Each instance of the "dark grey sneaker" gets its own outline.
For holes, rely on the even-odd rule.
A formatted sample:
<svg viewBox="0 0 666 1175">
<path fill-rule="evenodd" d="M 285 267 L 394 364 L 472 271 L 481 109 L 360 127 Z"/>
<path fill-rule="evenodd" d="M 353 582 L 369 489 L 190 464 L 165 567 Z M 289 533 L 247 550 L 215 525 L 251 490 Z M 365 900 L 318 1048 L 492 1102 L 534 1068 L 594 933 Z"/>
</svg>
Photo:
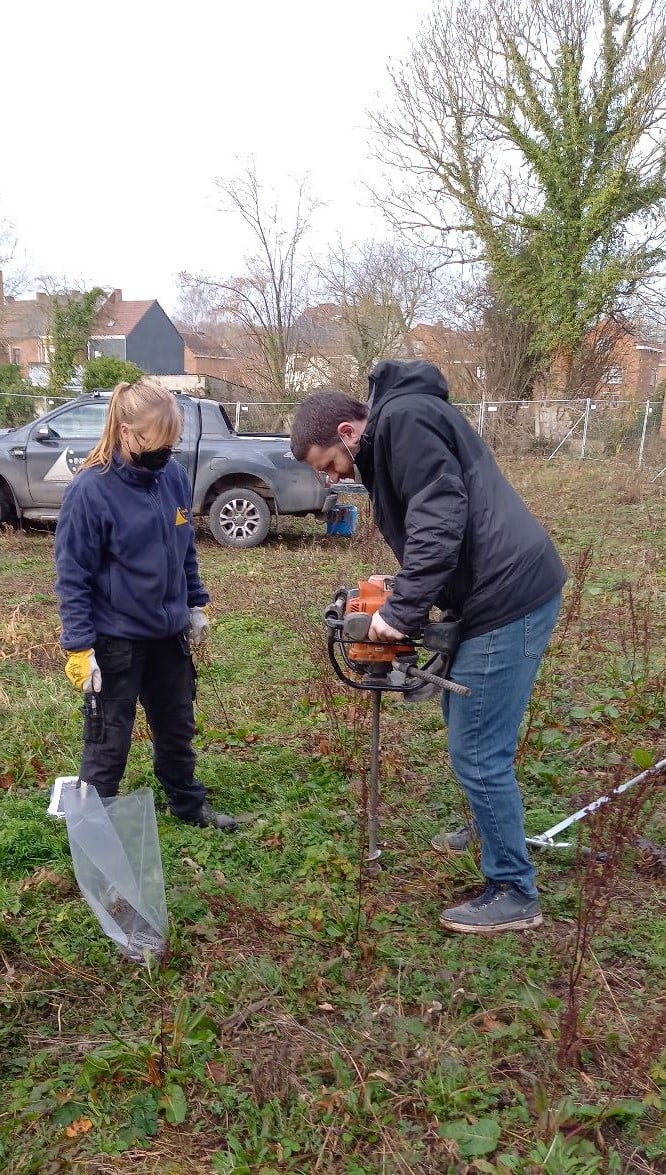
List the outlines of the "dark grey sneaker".
<svg viewBox="0 0 666 1175">
<path fill-rule="evenodd" d="M 206 799 L 203 803 L 198 816 L 194 819 L 187 822 L 199 827 L 207 827 L 212 826 L 218 829 L 228 831 L 236 831 L 238 827 L 236 820 L 232 817 L 222 813 L 215 812 L 209 802 Z"/>
<path fill-rule="evenodd" d="M 528 897 L 510 884 L 488 881 L 485 890 L 479 897 L 459 906 L 444 910 L 439 919 L 441 925 L 448 930 L 466 933 L 491 934 L 511 930 L 522 930 L 534 928 L 542 924 L 543 920 L 538 896 Z"/>
<path fill-rule="evenodd" d="M 463 853 L 472 845 L 477 835 L 475 823 L 470 823 L 451 833 L 441 832 L 431 839 L 432 848 L 441 853 Z"/>
</svg>

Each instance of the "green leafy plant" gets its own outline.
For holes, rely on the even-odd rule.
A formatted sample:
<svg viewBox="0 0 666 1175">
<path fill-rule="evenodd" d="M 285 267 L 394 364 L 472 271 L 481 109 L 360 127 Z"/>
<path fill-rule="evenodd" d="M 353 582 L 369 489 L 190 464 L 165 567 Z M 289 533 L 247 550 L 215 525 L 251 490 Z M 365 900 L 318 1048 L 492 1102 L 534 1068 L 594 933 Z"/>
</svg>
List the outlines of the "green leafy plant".
<svg viewBox="0 0 666 1175">
<path fill-rule="evenodd" d="M 54 394 L 60 394 L 72 377 L 77 360 L 85 351 L 97 308 L 104 295 L 104 289 L 96 287 L 79 295 L 62 295 L 54 297 L 50 327 L 51 335 L 51 347 L 49 353 L 49 389 Z"/>
<path fill-rule="evenodd" d="M 20 368 L 14 364 L 0 364 L 0 427 L 15 427 L 28 422 L 36 416 L 36 410 L 34 389 L 30 383 L 21 377 Z"/>
<path fill-rule="evenodd" d="M 103 389 L 112 388 L 120 382 L 133 382 L 140 378 L 144 373 L 136 364 L 110 356 L 102 355 L 92 359 L 85 363 L 83 369 L 83 391 L 88 392 L 98 388 Z"/>
</svg>

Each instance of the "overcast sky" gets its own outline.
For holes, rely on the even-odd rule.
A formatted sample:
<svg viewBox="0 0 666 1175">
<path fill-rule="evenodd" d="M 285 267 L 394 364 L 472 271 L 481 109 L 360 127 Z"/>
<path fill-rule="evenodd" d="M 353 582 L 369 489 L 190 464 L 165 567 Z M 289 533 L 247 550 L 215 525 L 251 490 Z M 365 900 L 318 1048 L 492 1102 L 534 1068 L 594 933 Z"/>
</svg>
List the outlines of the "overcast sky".
<svg viewBox="0 0 666 1175">
<path fill-rule="evenodd" d="M 281 185 L 285 176 L 310 172 L 316 192 L 329 203 L 317 222 L 319 243 L 341 231 L 350 239 L 384 231 L 380 216 L 370 208 L 359 181 L 373 173 L 368 157 L 366 109 L 386 83 L 386 60 L 404 55 L 426 5 L 408 0 L 336 0 L 335 4 L 306 0 L 192 0 L 185 4 L 151 0 L 118 0 L 108 6 L 85 0 L 38 0 L 22 5 L 15 0 L 3 11 L 0 62 L 4 103 L 3 165 L 0 171 L 0 213 L 15 222 L 20 245 L 32 270 L 122 289 L 126 298 L 158 298 L 170 312 L 176 301 L 175 275 L 182 269 L 229 273 L 239 270 L 243 244 L 236 221 L 220 213 L 213 178 L 234 173 L 237 153 L 254 153 L 261 174 Z"/>
</svg>

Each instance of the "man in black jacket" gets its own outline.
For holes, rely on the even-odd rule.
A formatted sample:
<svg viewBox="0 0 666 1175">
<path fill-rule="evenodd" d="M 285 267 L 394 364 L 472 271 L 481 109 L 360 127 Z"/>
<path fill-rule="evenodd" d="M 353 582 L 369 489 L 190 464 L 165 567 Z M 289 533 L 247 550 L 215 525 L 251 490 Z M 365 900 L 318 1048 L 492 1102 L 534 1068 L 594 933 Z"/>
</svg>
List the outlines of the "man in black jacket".
<svg viewBox="0 0 666 1175">
<path fill-rule="evenodd" d="M 479 898 L 442 912 L 440 922 L 447 929 L 475 934 L 536 927 L 542 920 L 534 873 L 525 844 L 522 802 L 513 767 L 519 729 L 539 667 L 558 614 L 566 572 L 549 537 L 498 469 L 490 449 L 448 399 L 448 385 L 439 370 L 427 363 L 383 361 L 373 369 L 367 406 L 337 391 L 321 391 L 307 398 L 296 413 L 291 438 L 292 453 L 334 482 L 353 475 L 355 465 L 370 496 L 377 525 L 401 565 L 391 598 L 373 617 L 369 638 L 384 642 L 420 634 L 433 605 L 452 610 L 461 621 L 461 641 L 450 672 L 451 679 L 471 688 L 467 698 L 445 692 L 442 699 L 452 768 L 468 799 L 481 840 L 481 864 L 487 886 Z"/>
</svg>

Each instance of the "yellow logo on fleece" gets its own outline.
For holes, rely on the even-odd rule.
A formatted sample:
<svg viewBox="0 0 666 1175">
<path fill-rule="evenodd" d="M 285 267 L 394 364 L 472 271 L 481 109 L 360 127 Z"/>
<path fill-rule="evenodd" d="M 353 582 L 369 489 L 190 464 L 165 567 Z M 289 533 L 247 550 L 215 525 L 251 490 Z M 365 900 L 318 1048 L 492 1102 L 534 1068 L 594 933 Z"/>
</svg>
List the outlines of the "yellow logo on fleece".
<svg viewBox="0 0 666 1175">
<path fill-rule="evenodd" d="M 188 522 L 188 509 L 184 507 L 180 507 L 176 509 L 176 514 L 175 525 L 177 526 L 185 524 Z"/>
</svg>

